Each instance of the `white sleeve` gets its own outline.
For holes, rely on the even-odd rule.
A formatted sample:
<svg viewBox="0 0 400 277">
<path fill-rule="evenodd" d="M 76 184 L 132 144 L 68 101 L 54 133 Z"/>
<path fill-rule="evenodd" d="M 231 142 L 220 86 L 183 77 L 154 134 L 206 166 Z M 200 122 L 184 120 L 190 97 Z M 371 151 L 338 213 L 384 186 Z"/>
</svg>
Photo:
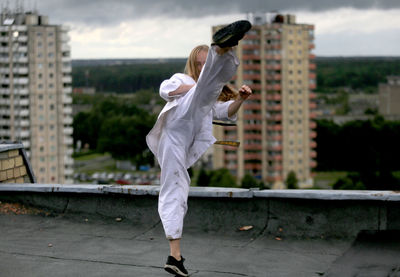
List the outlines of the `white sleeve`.
<svg viewBox="0 0 400 277">
<path fill-rule="evenodd" d="M 228 109 L 230 105 L 230 104 L 234 102 L 234 100 L 230 100 L 225 102 L 219 101 L 217 101 L 213 106 L 213 110 L 212 108 L 213 114 L 213 119 L 217 120 L 228 121 L 236 121 L 237 119 L 237 114 L 232 115 L 234 116 L 228 117 Z"/>
<path fill-rule="evenodd" d="M 183 84 L 181 77 L 180 79 L 179 76 L 181 74 L 174 74 L 171 78 L 163 81 L 160 86 L 159 92 L 161 97 L 165 100 L 169 102 L 173 100 L 178 97 L 179 97 L 179 95 L 175 96 L 169 96 L 169 93 L 176 90 L 179 86 Z"/>
</svg>

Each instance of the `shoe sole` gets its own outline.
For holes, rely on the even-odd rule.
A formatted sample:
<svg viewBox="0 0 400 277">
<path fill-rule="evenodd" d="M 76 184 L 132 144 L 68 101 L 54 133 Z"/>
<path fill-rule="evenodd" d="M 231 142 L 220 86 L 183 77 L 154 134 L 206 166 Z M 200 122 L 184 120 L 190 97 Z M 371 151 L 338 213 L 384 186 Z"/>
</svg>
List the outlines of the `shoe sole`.
<svg viewBox="0 0 400 277">
<path fill-rule="evenodd" d="M 231 39 L 235 37 L 237 37 L 238 42 L 241 38 L 243 38 L 244 34 L 251 29 L 251 23 L 247 21 L 243 20 L 244 21 L 238 21 L 224 27 L 216 32 L 213 37 L 213 43 L 217 45 L 221 45 L 222 46 Z"/>
<path fill-rule="evenodd" d="M 190 275 L 186 274 L 179 270 L 179 268 L 175 266 L 171 265 L 165 265 L 164 268 L 166 271 L 172 274 L 179 274 L 176 276 L 179 276 L 186 277 Z"/>
</svg>

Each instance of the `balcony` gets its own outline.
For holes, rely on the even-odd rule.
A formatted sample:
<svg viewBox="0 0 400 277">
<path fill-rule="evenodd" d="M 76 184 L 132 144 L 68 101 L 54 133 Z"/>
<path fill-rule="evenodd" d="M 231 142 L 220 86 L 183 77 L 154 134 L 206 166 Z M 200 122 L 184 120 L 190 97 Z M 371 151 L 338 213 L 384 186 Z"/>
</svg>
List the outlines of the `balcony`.
<svg viewBox="0 0 400 277">
<path fill-rule="evenodd" d="M 262 160 L 262 157 L 261 153 L 247 153 L 249 154 L 244 154 L 244 160 Z"/>
<path fill-rule="evenodd" d="M 283 148 L 282 145 L 268 145 L 267 148 L 269 151 L 274 151 L 281 152 Z"/>
<path fill-rule="evenodd" d="M 316 99 L 317 97 L 316 93 L 310 92 L 309 94 L 309 98 L 312 99 Z"/>
<path fill-rule="evenodd" d="M 313 112 L 311 112 L 309 116 L 310 116 L 310 119 L 313 119 L 317 117 L 317 113 Z"/>
<path fill-rule="evenodd" d="M 262 125 L 260 124 L 245 124 L 243 127 L 244 130 L 256 130 L 258 131 L 262 130 Z"/>
<path fill-rule="evenodd" d="M 282 181 L 282 177 L 280 176 L 269 176 L 266 178 L 268 182 L 275 182 Z"/>
<path fill-rule="evenodd" d="M 256 140 L 262 140 L 262 135 L 260 134 L 244 134 L 244 139 L 247 140 L 255 139 Z"/>
<path fill-rule="evenodd" d="M 310 43 L 308 47 L 310 49 L 315 49 L 315 44 L 311 43 Z"/>
<path fill-rule="evenodd" d="M 283 158 L 282 155 L 270 155 L 266 158 L 269 160 L 276 161 L 282 161 Z"/>
<path fill-rule="evenodd" d="M 317 143 L 314 141 L 310 141 L 310 147 L 314 149 L 317 147 Z"/>
<path fill-rule="evenodd" d="M 315 90 L 316 88 L 316 84 L 314 83 L 310 83 L 309 86 L 310 91 L 311 90 Z"/>
<path fill-rule="evenodd" d="M 276 60 L 278 61 L 282 59 L 281 55 L 279 54 L 268 54 L 267 56 L 266 54 L 266 59 L 269 60 Z"/>
<path fill-rule="evenodd" d="M 310 121 L 309 126 L 311 127 L 309 128 L 315 129 L 317 127 L 317 123 L 314 121 Z"/>
<path fill-rule="evenodd" d="M 24 63 L 24 64 L 28 63 L 28 57 L 14 57 L 13 60 L 14 63 Z"/>
<path fill-rule="evenodd" d="M 281 79 L 281 74 L 276 74 L 272 75 L 266 75 L 266 78 L 265 79 L 269 81 L 280 81 Z"/>
<path fill-rule="evenodd" d="M 270 167 L 270 168 L 275 171 L 282 171 L 283 170 L 283 166 L 281 164 L 277 164 Z"/>
<path fill-rule="evenodd" d="M 309 104 L 309 108 L 312 109 L 316 109 L 317 108 L 317 104 L 314 102 L 310 102 Z"/>
<path fill-rule="evenodd" d="M 63 43 L 61 47 L 61 51 L 63 52 L 67 52 L 71 51 L 71 47 L 67 44 Z"/>
<path fill-rule="evenodd" d="M 266 97 L 267 100 L 281 101 L 282 97 L 281 94 L 277 93 L 273 93 L 275 94 L 267 94 Z"/>
<path fill-rule="evenodd" d="M 63 120 L 63 124 L 71 125 L 73 122 L 73 118 L 71 117 L 64 117 Z"/>
<path fill-rule="evenodd" d="M 249 103 L 244 102 L 243 107 L 244 110 L 261 110 L 261 104 L 253 104 L 255 103 L 247 104 Z"/>
<path fill-rule="evenodd" d="M 310 60 L 314 60 L 316 58 L 315 54 L 309 54 L 309 58 Z"/>
<path fill-rule="evenodd" d="M 261 94 L 262 93 L 255 93 L 253 90 L 253 94 L 251 96 L 251 100 L 261 100 L 262 99 Z"/>
<path fill-rule="evenodd" d="M 315 80 L 316 78 L 316 73 L 309 73 L 309 79 L 311 79 Z"/>
<path fill-rule="evenodd" d="M 14 84 L 28 85 L 27 84 L 29 83 L 29 79 L 27 78 L 14 78 Z"/>
<path fill-rule="evenodd" d="M 266 88 L 267 90 L 272 91 L 281 91 L 281 84 L 274 84 L 272 85 L 267 85 Z"/>
<path fill-rule="evenodd" d="M 283 114 L 273 114 L 275 115 L 271 115 L 267 116 L 267 120 L 270 121 L 282 121 L 283 116 L 281 115 Z"/>
<path fill-rule="evenodd" d="M 62 68 L 62 72 L 65 73 L 71 73 L 72 71 L 72 66 L 63 66 Z"/>
<path fill-rule="evenodd" d="M 66 77 L 62 77 L 62 82 L 65 83 L 71 83 L 72 81 L 72 77 L 70 76 L 64 76 Z"/>
<path fill-rule="evenodd" d="M 316 64 L 314 63 L 310 63 L 309 66 L 309 70 L 316 70 Z"/>
<path fill-rule="evenodd" d="M 21 131 L 20 133 L 20 137 L 23 138 L 29 138 L 30 136 L 30 132 L 28 131 Z"/>
<path fill-rule="evenodd" d="M 68 127 L 63 129 L 63 134 L 66 135 L 72 135 L 73 133 L 73 128 L 72 127 Z"/>
<path fill-rule="evenodd" d="M 276 135 L 272 136 L 267 136 L 267 141 L 282 141 L 283 138 L 282 135 Z"/>
<path fill-rule="evenodd" d="M 317 152 L 315 151 L 310 151 L 310 157 L 312 158 L 316 158 L 317 156 Z"/>
<path fill-rule="evenodd" d="M 267 130 L 270 131 L 281 131 L 282 129 L 282 125 L 280 124 L 277 124 L 273 125 L 267 125 Z"/>
<path fill-rule="evenodd" d="M 243 39 L 246 40 L 260 40 L 260 35 L 256 34 L 251 34 L 247 33 L 244 37 Z"/>
<path fill-rule="evenodd" d="M 72 87 L 65 87 L 64 86 L 63 91 L 64 94 L 68 94 L 72 93 Z"/>
<path fill-rule="evenodd" d="M 247 55 L 243 55 L 242 58 L 244 60 L 260 60 L 261 58 L 261 56 L 260 55 L 248 54 Z"/>
<path fill-rule="evenodd" d="M 247 145 L 243 145 L 244 150 L 262 150 L 262 145 L 258 144 L 245 144 Z"/>
<path fill-rule="evenodd" d="M 262 120 L 262 115 L 260 114 L 244 114 L 243 117 L 246 120 L 256 119 L 257 120 Z"/>
<path fill-rule="evenodd" d="M 258 50 L 260 49 L 260 45 L 258 44 L 243 44 L 242 47 L 243 50 Z"/>
<path fill-rule="evenodd" d="M 62 100 L 63 98 L 63 103 L 66 104 L 72 104 L 72 97 L 65 95 L 63 95 L 63 96 Z"/>
<path fill-rule="evenodd" d="M 245 170 L 262 170 L 262 164 L 256 163 L 246 163 L 244 166 Z"/>
<path fill-rule="evenodd" d="M 268 70 L 281 70 L 281 64 L 267 64 L 266 66 L 265 64 L 265 69 Z"/>
<path fill-rule="evenodd" d="M 67 145 L 72 145 L 73 144 L 73 140 L 72 137 L 64 137 L 63 140 L 64 144 Z"/>
<path fill-rule="evenodd" d="M 260 70 L 261 68 L 261 64 L 243 64 L 243 70 Z"/>
<path fill-rule="evenodd" d="M 261 74 L 243 74 L 243 79 L 246 80 L 261 80 Z"/>
<path fill-rule="evenodd" d="M 29 114 L 29 109 L 25 109 L 21 111 L 17 114 L 21 117 L 28 117 L 30 113 Z"/>
<path fill-rule="evenodd" d="M 66 114 L 72 114 L 72 107 L 68 106 L 63 108 L 63 113 Z"/>
<path fill-rule="evenodd" d="M 18 74 L 28 74 L 28 67 L 14 67 L 13 69 L 13 73 Z"/>
<path fill-rule="evenodd" d="M 317 137 L 317 133 L 313 131 L 311 132 L 310 133 L 310 138 L 313 139 Z"/>
<path fill-rule="evenodd" d="M 260 84 L 248 84 L 249 87 L 253 90 L 261 90 L 262 89 L 262 85 Z"/>
<path fill-rule="evenodd" d="M 20 106 L 29 106 L 30 102 L 29 99 L 23 99 L 21 100 L 14 100 L 14 104 Z"/>
<path fill-rule="evenodd" d="M 274 105 L 267 105 L 267 110 L 272 111 L 281 111 L 282 109 L 282 105 L 278 104 Z"/>
<path fill-rule="evenodd" d="M 312 168 L 316 168 L 317 166 L 317 162 L 312 160 L 310 162 L 310 167 Z"/>
<path fill-rule="evenodd" d="M 28 37 L 26 36 L 19 36 L 16 40 L 16 41 L 20 42 L 24 42 L 23 43 L 28 41 Z"/>
</svg>

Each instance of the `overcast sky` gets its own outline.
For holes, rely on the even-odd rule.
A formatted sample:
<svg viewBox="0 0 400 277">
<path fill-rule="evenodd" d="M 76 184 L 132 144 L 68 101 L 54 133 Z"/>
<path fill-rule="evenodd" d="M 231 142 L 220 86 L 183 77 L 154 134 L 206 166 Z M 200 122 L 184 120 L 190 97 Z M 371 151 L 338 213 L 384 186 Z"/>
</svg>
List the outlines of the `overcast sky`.
<svg viewBox="0 0 400 277">
<path fill-rule="evenodd" d="M 27 10 L 37 9 L 41 14 L 49 16 L 50 23 L 67 25 L 71 28 L 70 33 L 73 59 L 101 58 L 157 58 L 186 57 L 194 46 L 205 43 L 209 44 L 211 40 L 211 25 L 226 24 L 237 19 L 245 19 L 248 12 L 275 12 L 296 14 L 297 23 L 315 24 L 315 54 L 319 56 L 400 56 L 400 0 L 111 0 L 0 0 L 2 7 L 8 6 L 14 11 L 17 2 Z"/>
</svg>

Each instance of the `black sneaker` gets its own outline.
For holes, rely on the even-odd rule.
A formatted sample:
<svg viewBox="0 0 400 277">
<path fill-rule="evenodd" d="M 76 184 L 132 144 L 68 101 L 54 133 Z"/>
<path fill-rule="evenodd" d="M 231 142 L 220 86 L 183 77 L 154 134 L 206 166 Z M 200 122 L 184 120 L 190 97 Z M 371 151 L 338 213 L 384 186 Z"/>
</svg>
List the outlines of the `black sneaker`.
<svg viewBox="0 0 400 277">
<path fill-rule="evenodd" d="M 241 40 L 244 36 L 246 32 L 250 30 L 252 26 L 250 22 L 246 20 L 241 20 L 232 23 L 214 33 L 213 37 L 213 41 L 212 45 L 217 45 L 222 48 L 228 47 L 232 47 L 237 45 L 239 40 Z"/>
<path fill-rule="evenodd" d="M 167 261 L 164 267 L 164 269 L 168 272 L 177 276 L 182 276 L 184 277 L 189 276 L 187 271 L 184 266 L 183 263 L 185 260 L 182 256 L 180 261 L 178 261 L 172 256 L 168 256 Z"/>
</svg>

